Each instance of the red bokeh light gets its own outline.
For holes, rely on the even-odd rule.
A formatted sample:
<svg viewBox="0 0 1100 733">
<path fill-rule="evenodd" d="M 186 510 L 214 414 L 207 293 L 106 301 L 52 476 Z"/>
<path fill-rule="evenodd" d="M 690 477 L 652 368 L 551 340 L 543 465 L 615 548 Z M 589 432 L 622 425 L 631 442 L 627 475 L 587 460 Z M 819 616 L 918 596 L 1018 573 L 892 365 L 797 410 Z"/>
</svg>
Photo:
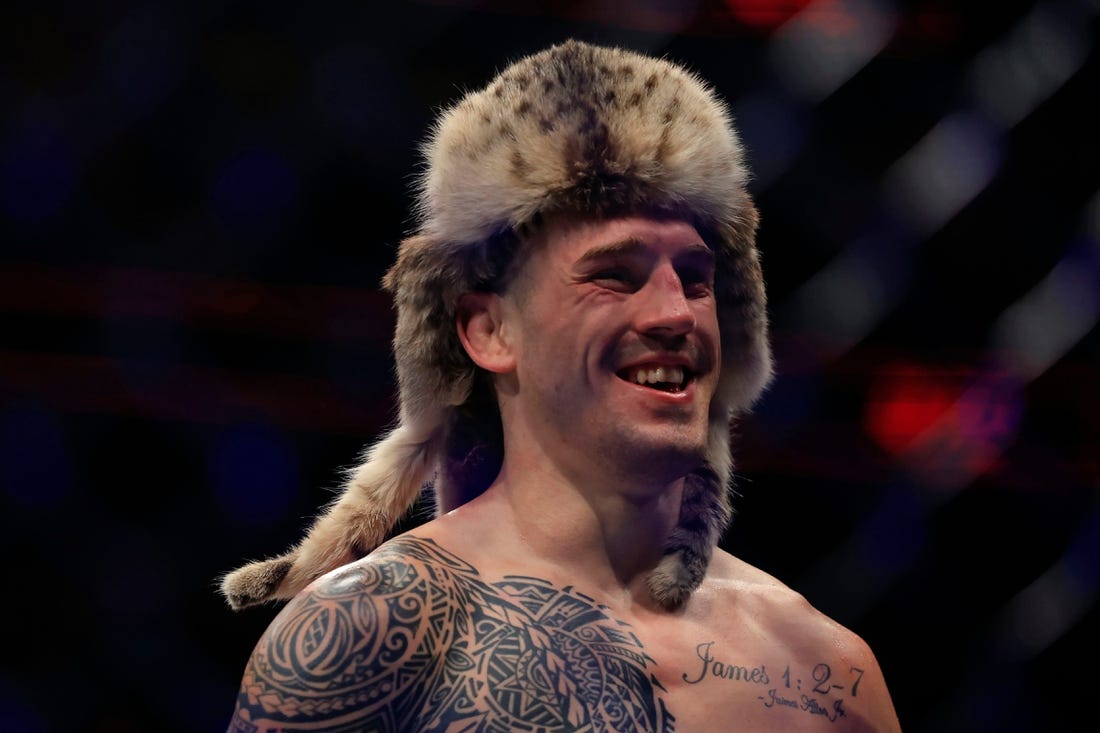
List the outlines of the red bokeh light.
<svg viewBox="0 0 1100 733">
<path fill-rule="evenodd" d="M 865 429 L 878 445 L 893 455 L 901 455 L 944 417 L 960 397 L 968 373 L 944 369 L 936 370 L 914 364 L 899 364 L 880 371 L 871 387 L 864 418 Z"/>
<path fill-rule="evenodd" d="M 995 468 L 1003 451 L 1015 434 L 1022 406 L 1018 382 L 1007 375 L 980 371 L 969 367 L 947 368 L 901 363 L 877 371 L 868 396 L 864 419 L 865 432 L 881 447 L 905 465 L 926 484 L 945 489 L 957 489 L 978 475 Z"/>
<path fill-rule="evenodd" d="M 725 0 L 726 5 L 732 15 L 739 21 L 751 27 L 770 29 L 780 26 L 813 2 L 812 0 Z"/>
</svg>

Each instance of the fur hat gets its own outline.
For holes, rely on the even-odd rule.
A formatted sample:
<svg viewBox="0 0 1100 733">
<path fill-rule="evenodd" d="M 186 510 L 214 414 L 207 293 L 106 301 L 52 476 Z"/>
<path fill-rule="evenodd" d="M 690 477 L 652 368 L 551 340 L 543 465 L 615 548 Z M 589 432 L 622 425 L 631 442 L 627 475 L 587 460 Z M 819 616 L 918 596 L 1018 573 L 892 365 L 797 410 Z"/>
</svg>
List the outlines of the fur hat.
<svg viewBox="0 0 1100 733">
<path fill-rule="evenodd" d="M 484 89 L 470 93 L 440 115 L 423 149 L 427 166 L 417 185 L 417 232 L 404 240 L 382 284 L 394 297 L 397 319 L 394 341 L 400 408 L 397 425 L 365 452 L 362 463 L 351 473 L 341 495 L 324 509 L 301 542 L 280 556 L 247 564 L 221 577 L 221 591 L 234 609 L 292 597 L 313 579 L 374 549 L 418 500 L 424 487 L 433 486 L 437 513 L 447 512 L 484 491 L 501 465 L 500 418 L 488 382 L 462 349 L 455 326 L 455 305 L 461 293 L 498 287 L 524 231 L 547 212 L 561 210 L 596 216 L 643 212 L 691 221 L 717 251 L 716 286 L 723 366 L 712 406 L 705 464 L 688 477 L 678 526 L 666 542 L 663 558 L 648 580 L 653 597 L 669 609 L 680 605 L 701 581 L 711 555 L 731 517 L 730 421 L 752 405 L 772 377 L 764 286 L 754 242 L 759 217 L 749 194 L 742 148 L 725 105 L 702 79 L 675 64 L 621 49 L 594 46 L 571 40 L 512 63 Z"/>
</svg>

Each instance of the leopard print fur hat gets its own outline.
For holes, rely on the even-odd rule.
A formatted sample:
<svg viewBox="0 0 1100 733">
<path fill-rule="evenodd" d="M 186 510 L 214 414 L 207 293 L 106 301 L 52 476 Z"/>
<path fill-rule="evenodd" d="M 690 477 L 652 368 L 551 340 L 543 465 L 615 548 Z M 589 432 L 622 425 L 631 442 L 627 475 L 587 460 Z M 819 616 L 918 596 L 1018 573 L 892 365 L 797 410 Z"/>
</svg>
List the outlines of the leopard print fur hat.
<svg viewBox="0 0 1100 733">
<path fill-rule="evenodd" d="M 700 583 L 713 550 L 731 518 L 731 420 L 751 407 L 772 377 L 772 361 L 768 343 L 765 292 L 755 244 L 758 214 L 748 191 L 743 151 L 726 105 L 699 76 L 666 60 L 570 40 L 508 65 L 486 88 L 469 93 L 439 116 L 423 147 L 426 166 L 417 184 L 416 232 L 404 240 L 382 284 L 394 297 L 397 319 L 393 342 L 399 390 L 399 417 L 394 427 L 365 451 L 360 466 L 349 472 L 342 493 L 320 512 L 303 539 L 282 555 L 246 564 L 220 577 L 221 591 L 233 609 L 291 598 L 317 576 L 373 551 L 431 485 L 437 513 L 447 512 L 485 490 L 501 464 L 500 424 L 491 390 L 462 348 L 455 328 L 455 307 L 460 294 L 498 285 L 524 232 L 551 210 L 597 216 L 642 212 L 690 220 L 718 252 L 715 280 L 722 348 L 722 371 L 711 411 L 706 463 L 688 477 L 678 526 L 665 543 L 663 558 L 647 580 L 653 598 L 667 608 L 679 607 Z"/>
</svg>

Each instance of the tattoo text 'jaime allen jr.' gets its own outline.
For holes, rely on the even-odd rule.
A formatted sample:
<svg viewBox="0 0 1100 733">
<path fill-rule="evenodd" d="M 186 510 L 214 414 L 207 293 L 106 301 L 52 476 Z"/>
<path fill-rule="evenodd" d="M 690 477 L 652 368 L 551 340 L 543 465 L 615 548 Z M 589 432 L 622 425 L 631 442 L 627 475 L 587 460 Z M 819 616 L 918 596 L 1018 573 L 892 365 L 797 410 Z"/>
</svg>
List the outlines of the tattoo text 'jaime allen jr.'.
<svg viewBox="0 0 1100 733">
<path fill-rule="evenodd" d="M 842 696 L 845 689 L 851 697 L 856 697 L 864 670 L 857 667 L 850 667 L 850 685 L 841 684 L 833 680 L 833 670 L 827 663 L 822 662 L 814 665 L 807 683 L 808 691 L 803 693 L 803 679 L 796 676 L 792 679 L 791 670 L 789 663 L 781 676 L 784 688 L 774 687 L 758 697 L 766 708 L 783 707 L 799 710 L 812 715 L 819 715 L 832 722 L 846 715 L 842 698 L 822 701 L 818 697 L 810 696 L 809 692 L 828 697 L 836 691 Z M 696 652 L 702 664 L 697 674 L 691 676 L 687 673 L 682 673 L 682 679 L 689 684 L 697 684 L 708 678 L 723 679 L 767 686 L 771 681 L 764 664 L 749 666 L 720 661 L 712 653 L 714 641 L 698 644 Z"/>
</svg>

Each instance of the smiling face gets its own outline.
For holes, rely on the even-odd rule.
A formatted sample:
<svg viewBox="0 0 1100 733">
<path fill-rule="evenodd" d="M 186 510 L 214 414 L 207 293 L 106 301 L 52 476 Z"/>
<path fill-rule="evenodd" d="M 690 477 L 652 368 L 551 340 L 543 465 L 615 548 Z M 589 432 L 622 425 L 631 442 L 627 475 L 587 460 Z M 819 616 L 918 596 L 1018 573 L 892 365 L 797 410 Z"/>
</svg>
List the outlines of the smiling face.
<svg viewBox="0 0 1100 733">
<path fill-rule="evenodd" d="M 554 217 L 524 246 L 525 259 L 501 301 L 505 337 L 515 364 L 507 382 L 505 420 L 517 423 L 563 469 L 590 472 L 593 465 L 621 474 L 634 474 L 666 482 L 684 475 L 701 463 L 708 433 L 708 411 L 718 378 L 720 347 L 714 284 L 714 255 L 694 227 L 682 221 L 635 216 L 596 221 Z"/>
</svg>

